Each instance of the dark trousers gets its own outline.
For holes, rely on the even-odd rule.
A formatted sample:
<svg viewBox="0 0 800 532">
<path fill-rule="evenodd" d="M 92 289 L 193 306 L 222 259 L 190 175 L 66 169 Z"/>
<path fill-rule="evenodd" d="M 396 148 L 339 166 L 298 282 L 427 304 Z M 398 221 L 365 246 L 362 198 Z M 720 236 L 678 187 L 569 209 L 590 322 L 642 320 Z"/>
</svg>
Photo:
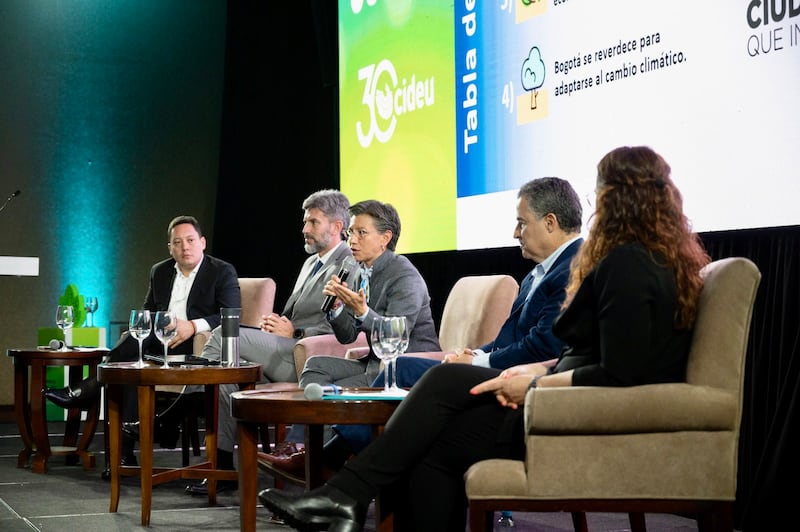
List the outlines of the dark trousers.
<svg viewBox="0 0 800 532">
<path fill-rule="evenodd" d="M 499 374 L 499 370 L 460 364 L 440 364 L 429 369 L 415 385 L 388 422 L 382 435 L 346 464 L 341 471 L 330 480 L 329 484 L 347 493 L 366 505 L 380 492 L 395 512 L 397 530 L 464 531 L 466 524 L 466 501 L 463 476 L 469 466 L 478 461 L 491 458 L 524 459 L 524 441 L 522 429 L 522 409 L 513 410 L 499 405 L 493 394 L 470 395 L 469 388 Z"/>
</svg>

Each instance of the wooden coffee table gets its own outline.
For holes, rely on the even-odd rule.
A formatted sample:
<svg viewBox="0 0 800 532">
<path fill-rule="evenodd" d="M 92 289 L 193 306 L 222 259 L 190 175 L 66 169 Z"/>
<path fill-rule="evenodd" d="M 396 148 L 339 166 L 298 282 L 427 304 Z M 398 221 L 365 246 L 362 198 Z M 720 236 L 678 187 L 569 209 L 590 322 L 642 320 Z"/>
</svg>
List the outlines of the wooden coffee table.
<svg viewBox="0 0 800 532">
<path fill-rule="evenodd" d="M 258 390 L 234 392 L 231 397 L 231 410 L 233 417 L 237 419 L 239 435 L 239 468 L 240 530 L 248 532 L 254 532 L 256 528 L 256 516 L 258 477 L 257 448 L 260 425 L 296 423 L 306 425 L 306 490 L 322 485 L 322 454 L 324 426 L 336 424 L 367 424 L 377 426 L 384 425 L 399 404 L 400 400 L 333 399 L 307 400 L 301 389 L 293 391 L 278 391 Z M 383 531 L 392 529 L 392 519 L 388 516 L 383 516 L 378 509 L 378 529 Z"/>
<path fill-rule="evenodd" d="M 120 494 L 120 476 L 140 476 L 142 504 L 141 515 L 141 524 L 149 527 L 153 486 L 176 479 L 208 479 L 208 500 L 211 505 L 216 504 L 216 480 L 234 480 L 238 478 L 236 471 L 217 469 L 217 429 L 219 384 L 238 384 L 242 390 L 252 390 L 261 376 L 261 365 L 250 364 L 239 367 L 203 366 L 171 367 L 166 369 L 154 364 L 141 368 L 136 368 L 136 362 L 124 362 L 98 365 L 98 380 L 107 386 L 111 481 L 110 512 L 117 512 Z M 161 385 L 205 385 L 206 441 L 206 462 L 180 468 L 153 468 L 153 433 L 155 398 L 155 387 Z M 121 466 L 121 403 L 124 385 L 133 385 L 138 387 L 140 467 Z"/>
<path fill-rule="evenodd" d="M 31 470 L 36 473 L 46 473 L 48 458 L 53 455 L 61 455 L 80 458 L 84 469 L 89 469 L 95 466 L 95 456 L 87 450 L 95 434 L 99 418 L 100 402 L 99 396 L 87 410 L 86 420 L 79 440 L 78 437 L 81 418 L 81 409 L 75 408 L 68 409 L 63 442 L 63 446 L 51 446 L 49 441 L 44 394 L 47 367 L 57 366 L 82 368 L 87 365 L 90 376 L 96 376 L 97 368 L 103 357 L 109 353 L 107 349 L 69 349 L 64 351 L 33 348 L 35 349 L 9 349 L 6 354 L 14 360 L 14 393 L 15 417 L 24 446 L 18 455 L 18 467 L 24 468 L 32 454 Z M 69 384 L 75 384 L 83 378 L 83 371 L 69 371 Z"/>
</svg>

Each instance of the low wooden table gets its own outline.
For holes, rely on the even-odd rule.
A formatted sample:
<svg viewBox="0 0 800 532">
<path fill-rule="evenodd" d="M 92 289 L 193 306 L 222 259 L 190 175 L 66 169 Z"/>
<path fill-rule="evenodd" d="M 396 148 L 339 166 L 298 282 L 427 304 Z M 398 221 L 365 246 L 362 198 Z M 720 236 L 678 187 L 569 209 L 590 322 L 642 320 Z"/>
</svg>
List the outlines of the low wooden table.
<svg viewBox="0 0 800 532">
<path fill-rule="evenodd" d="M 239 470 L 240 530 L 248 532 L 256 531 L 256 516 L 258 477 L 257 448 L 260 425 L 275 423 L 296 423 L 306 425 L 306 490 L 312 489 L 323 484 L 322 473 L 322 453 L 324 426 L 335 424 L 368 424 L 378 426 L 384 425 L 399 404 L 400 400 L 365 400 L 341 399 L 309 400 L 305 398 L 303 390 L 274 392 L 266 390 L 242 391 L 233 393 L 231 397 L 231 413 L 238 423 L 239 443 Z M 392 529 L 392 520 L 378 511 L 378 529 L 383 531 Z"/>
<path fill-rule="evenodd" d="M 87 410 L 86 420 L 79 440 L 78 437 L 81 419 L 81 409 L 75 408 L 68 409 L 63 442 L 63 446 L 51 446 L 49 441 L 45 403 L 45 399 L 42 393 L 46 382 L 46 369 L 51 366 L 88 367 L 90 376 L 97 376 L 97 368 L 103 357 L 109 353 L 107 349 L 71 349 L 63 351 L 33 348 L 35 349 L 9 349 L 6 354 L 14 360 L 14 394 L 15 416 L 24 446 L 18 455 L 18 468 L 24 468 L 32 454 L 31 470 L 36 473 L 46 473 L 48 458 L 53 455 L 66 455 L 68 460 L 72 457 L 79 457 L 85 470 L 95 466 L 95 456 L 87 450 L 95 434 L 100 412 L 100 397 Z M 83 371 L 69 371 L 69 385 L 77 384 L 83 377 Z"/>
<path fill-rule="evenodd" d="M 195 366 L 163 368 L 154 364 L 141 368 L 136 368 L 136 362 L 123 362 L 98 365 L 98 380 L 107 385 L 111 481 L 110 512 L 117 512 L 120 494 L 120 477 L 125 476 L 140 476 L 142 504 L 141 515 L 142 526 L 149 526 L 153 486 L 177 479 L 208 479 L 208 504 L 216 504 L 216 480 L 234 480 L 238 478 L 236 471 L 217 469 L 217 429 L 219 384 L 238 384 L 241 389 L 252 390 L 261 376 L 261 365 L 250 364 L 235 368 L 218 366 Z M 153 433 L 155 398 L 155 388 L 159 385 L 205 385 L 206 441 L 206 462 L 180 468 L 153 468 Z M 121 407 L 124 385 L 138 386 L 138 394 L 140 449 L 140 467 L 121 466 Z"/>
</svg>

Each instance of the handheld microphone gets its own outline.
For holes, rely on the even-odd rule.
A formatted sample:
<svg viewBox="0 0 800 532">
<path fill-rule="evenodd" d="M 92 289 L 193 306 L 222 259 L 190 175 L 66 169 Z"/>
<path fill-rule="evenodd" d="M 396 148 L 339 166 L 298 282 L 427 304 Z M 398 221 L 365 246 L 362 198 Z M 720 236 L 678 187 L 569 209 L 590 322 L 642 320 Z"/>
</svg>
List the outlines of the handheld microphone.
<svg viewBox="0 0 800 532">
<path fill-rule="evenodd" d="M 2 211 L 10 201 L 21 194 L 21 190 L 17 190 L 11 194 L 5 201 L 1 207 L 0 205 L 0 211 Z"/>
<path fill-rule="evenodd" d="M 335 395 L 341 393 L 341 387 L 334 385 L 329 385 L 323 386 L 313 382 L 306 385 L 304 389 L 304 395 L 307 400 L 319 400 L 325 395 Z"/>
<path fill-rule="evenodd" d="M 61 350 L 66 345 L 61 340 L 55 339 L 51 339 L 49 343 L 49 348 L 54 351 Z"/>
<path fill-rule="evenodd" d="M 357 265 L 356 261 L 349 255 L 343 262 L 340 270 L 337 275 L 340 279 L 342 283 L 346 281 L 350 273 Z M 327 314 L 332 308 L 337 296 L 329 295 L 325 297 L 325 298 L 321 307 L 322 312 Z"/>
</svg>

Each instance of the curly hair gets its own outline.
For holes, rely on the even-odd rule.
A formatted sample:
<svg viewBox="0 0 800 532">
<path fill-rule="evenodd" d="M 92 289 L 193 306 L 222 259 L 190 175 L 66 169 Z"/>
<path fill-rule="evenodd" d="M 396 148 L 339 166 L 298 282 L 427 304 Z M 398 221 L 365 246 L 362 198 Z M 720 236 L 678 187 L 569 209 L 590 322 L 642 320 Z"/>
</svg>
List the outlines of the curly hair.
<svg viewBox="0 0 800 532">
<path fill-rule="evenodd" d="M 671 168 L 664 159 L 648 146 L 616 148 L 604 156 L 598 164 L 596 210 L 592 219 L 588 237 L 573 260 L 565 305 L 571 300 L 584 278 L 612 249 L 624 244 L 637 243 L 649 250 L 652 256 L 661 258 L 676 274 L 678 297 L 675 319 L 676 329 L 691 329 L 696 317 L 699 294 L 703 283 L 700 271 L 711 260 L 684 213 L 682 196 L 670 177 Z"/>
</svg>

